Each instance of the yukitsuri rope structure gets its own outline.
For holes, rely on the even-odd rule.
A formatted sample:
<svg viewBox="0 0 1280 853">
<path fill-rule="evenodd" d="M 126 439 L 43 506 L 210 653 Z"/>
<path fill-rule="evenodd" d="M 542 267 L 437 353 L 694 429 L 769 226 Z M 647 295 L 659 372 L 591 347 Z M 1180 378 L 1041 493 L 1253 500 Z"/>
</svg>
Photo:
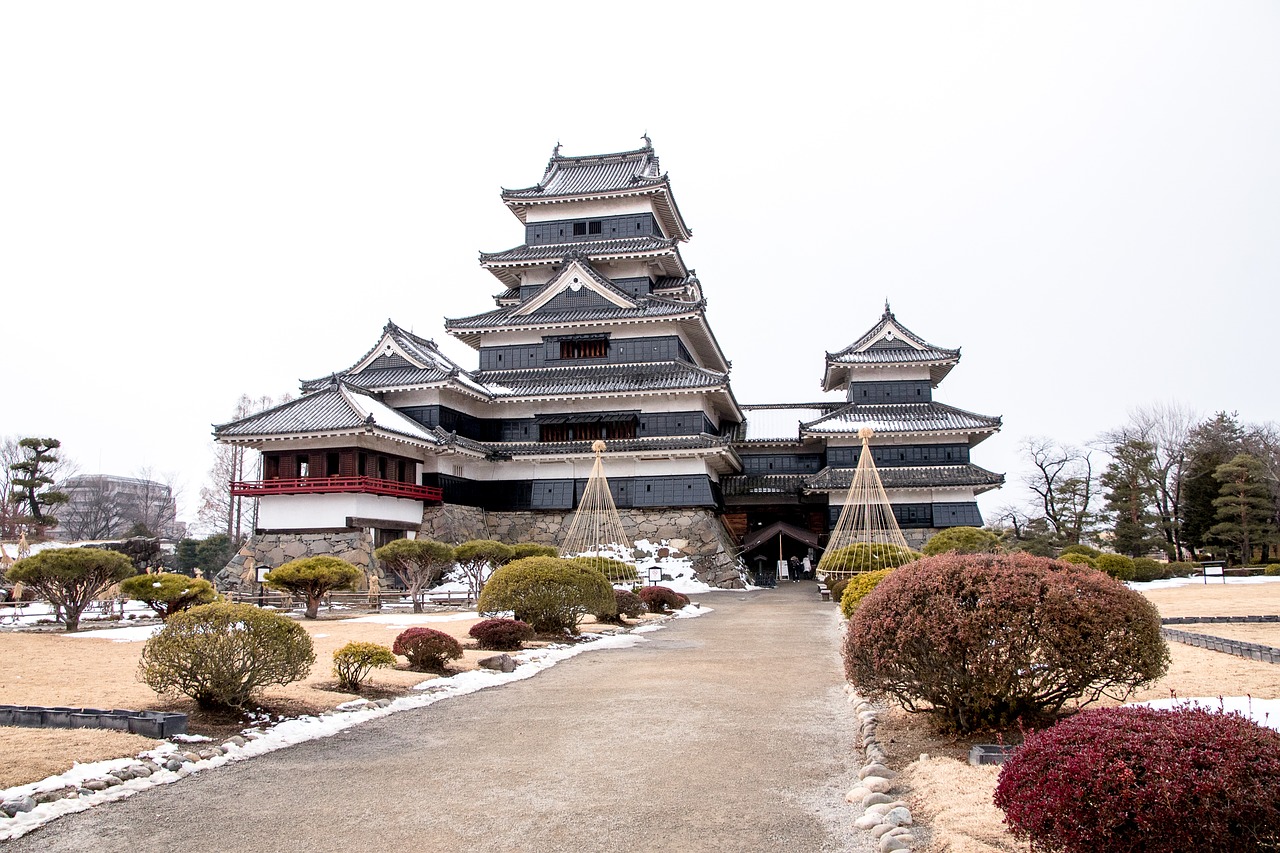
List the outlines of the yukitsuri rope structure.
<svg viewBox="0 0 1280 853">
<path fill-rule="evenodd" d="M 625 533 L 604 472 L 603 459 L 606 443 L 600 439 L 592 444 L 595 459 L 577 511 L 569 525 L 560 552 L 567 557 L 581 556 L 598 561 L 603 572 L 607 560 L 615 560 L 634 565 L 631 543 Z"/>
<path fill-rule="evenodd" d="M 847 577 L 851 575 L 884 568 L 895 568 L 915 559 L 897 522 L 869 448 L 869 438 L 874 434 L 872 428 L 864 427 L 857 432 L 862 444 L 857 467 L 834 531 L 824 554 L 817 567 L 818 574 L 828 577 Z"/>
</svg>

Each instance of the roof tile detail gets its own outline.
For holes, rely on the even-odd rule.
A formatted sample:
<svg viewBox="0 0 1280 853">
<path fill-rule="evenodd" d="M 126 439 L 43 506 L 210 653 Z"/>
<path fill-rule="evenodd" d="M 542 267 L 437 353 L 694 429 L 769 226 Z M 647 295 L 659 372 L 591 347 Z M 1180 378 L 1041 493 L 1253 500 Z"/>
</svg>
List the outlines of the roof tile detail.
<svg viewBox="0 0 1280 853">
<path fill-rule="evenodd" d="M 984 486 L 988 488 L 1003 485 L 1005 479 L 1003 475 L 997 474 L 972 464 L 947 466 L 925 466 L 879 467 L 877 471 L 885 488 L 923 488 L 953 486 Z M 806 488 L 817 491 L 836 491 L 850 488 L 856 469 L 852 467 L 826 468 L 807 478 Z"/>
<path fill-rule="evenodd" d="M 434 433 L 398 411 L 340 380 L 334 380 L 323 389 L 242 419 L 215 427 L 215 435 L 219 438 L 245 438 L 318 433 L 380 431 L 394 434 L 432 445 L 440 444 L 440 440 Z"/>
<path fill-rule="evenodd" d="M 497 397 L 563 396 L 590 393 L 605 393 L 728 388 L 728 376 L 681 361 L 652 363 L 608 365 L 479 372 L 475 376 Z"/>
<path fill-rule="evenodd" d="M 848 404 L 817 420 L 802 424 L 801 434 L 856 434 L 861 427 L 870 427 L 878 433 L 895 433 L 941 431 L 958 431 L 981 432 L 994 431 L 1000 428 L 1002 419 L 969 412 L 936 402 L 904 404 Z"/>
</svg>

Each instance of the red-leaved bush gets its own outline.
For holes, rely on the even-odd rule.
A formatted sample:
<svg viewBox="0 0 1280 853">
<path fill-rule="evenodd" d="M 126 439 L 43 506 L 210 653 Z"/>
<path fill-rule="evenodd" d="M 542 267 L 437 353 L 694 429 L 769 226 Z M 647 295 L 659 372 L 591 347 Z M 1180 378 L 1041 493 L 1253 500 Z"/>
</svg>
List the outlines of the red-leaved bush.
<svg viewBox="0 0 1280 853">
<path fill-rule="evenodd" d="M 413 669 L 421 671 L 442 671 L 447 659 L 456 659 L 462 656 L 462 645 L 453 637 L 443 632 L 430 628 L 411 627 L 400 633 L 395 639 L 392 650 L 395 654 L 405 656 Z"/>
<path fill-rule="evenodd" d="M 535 631 L 530 625 L 522 621 L 504 618 L 491 618 L 477 623 L 469 629 L 469 635 L 477 640 L 480 649 L 505 651 L 520 650 L 524 642 L 535 638 Z"/>
<path fill-rule="evenodd" d="M 689 600 L 687 596 L 665 587 L 659 586 L 648 586 L 641 589 L 638 595 L 651 612 L 660 613 L 675 609 L 679 609 L 689 604 Z"/>
<path fill-rule="evenodd" d="M 1261 851 L 1280 849 L 1280 733 L 1261 727 L 1239 714 L 1217 713 L 1200 708 L 1154 710 L 1144 706 L 1089 710 L 1029 736 L 1002 766 L 994 799 L 1013 835 L 1030 841 L 1032 850 L 1059 853 L 1183 853 L 1196 850 Z"/>
<path fill-rule="evenodd" d="M 632 618 L 636 618 L 647 612 L 647 606 L 640 596 L 628 590 L 615 589 L 615 599 L 618 617 L 624 616 Z"/>
<path fill-rule="evenodd" d="M 1105 694 L 1121 698 L 1165 673 L 1169 654 L 1160 633 L 1159 611 L 1145 598 L 1097 570 L 1020 553 L 963 555 L 948 553 L 915 561 L 895 570 L 862 600 L 850 619 L 844 643 L 846 677 L 865 695 L 896 698 L 908 711 L 931 713 L 941 728 L 964 732 L 1023 721 L 1028 724 L 1058 715 L 1070 701 L 1083 706 Z"/>
</svg>

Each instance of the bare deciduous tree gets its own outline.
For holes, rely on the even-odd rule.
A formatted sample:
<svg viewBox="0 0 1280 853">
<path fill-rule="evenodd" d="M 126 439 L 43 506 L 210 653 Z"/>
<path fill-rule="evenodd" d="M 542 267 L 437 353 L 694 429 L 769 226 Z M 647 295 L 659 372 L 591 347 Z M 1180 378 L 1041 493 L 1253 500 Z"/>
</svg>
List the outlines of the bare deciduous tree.
<svg viewBox="0 0 1280 853">
<path fill-rule="evenodd" d="M 1091 452 L 1044 437 L 1027 437 L 1022 443 L 1021 448 L 1035 470 L 1024 477 L 1024 484 L 1036 495 L 1038 509 L 1057 535 L 1068 544 L 1079 544 L 1095 523 L 1096 514 L 1092 508 L 1096 489 Z"/>
</svg>

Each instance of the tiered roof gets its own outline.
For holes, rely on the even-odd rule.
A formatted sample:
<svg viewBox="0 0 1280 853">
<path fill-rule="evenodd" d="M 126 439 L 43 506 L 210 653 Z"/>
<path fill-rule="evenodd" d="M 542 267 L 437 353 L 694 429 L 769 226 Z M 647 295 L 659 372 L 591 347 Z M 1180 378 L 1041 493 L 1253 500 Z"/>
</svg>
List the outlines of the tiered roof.
<svg viewBox="0 0 1280 853">
<path fill-rule="evenodd" d="M 370 391 L 398 390 L 449 385 L 471 395 L 488 398 L 489 394 L 471 375 L 442 353 L 434 341 L 416 336 L 388 320 L 377 343 L 352 366 L 331 376 L 302 381 L 301 386 L 304 394 L 323 388 L 339 378 L 348 385 Z"/>
<path fill-rule="evenodd" d="M 938 466 L 910 466 L 878 467 L 877 471 L 885 488 L 892 489 L 929 488 L 952 486 L 975 486 L 975 494 L 1003 485 L 1005 477 L 972 464 Z M 807 478 L 805 488 L 811 491 L 847 491 L 852 483 L 855 467 L 841 468 L 827 468 Z"/>
<path fill-rule="evenodd" d="M 524 244 L 510 249 L 489 253 L 481 252 L 479 256 L 480 263 L 501 281 L 511 286 L 519 285 L 521 269 L 560 262 L 570 255 L 576 253 L 600 262 L 641 259 L 650 260 L 658 264 L 664 277 L 683 277 L 689 274 L 677 247 L 678 240 L 645 235 L 605 240 L 530 245 Z"/>
<path fill-rule="evenodd" d="M 920 403 L 892 404 L 847 404 L 818 419 L 801 425 L 801 435 L 854 436 L 864 427 L 870 427 L 878 434 L 902 435 L 947 432 L 968 434 L 975 437 L 974 443 L 999 429 L 1002 423 L 1000 418 L 981 415 L 932 401 Z"/>
<path fill-rule="evenodd" d="M 701 368 L 684 361 L 655 362 L 552 367 L 478 372 L 476 376 L 497 398 L 646 393 L 668 391 L 728 391 L 729 383 L 727 374 Z"/>
<path fill-rule="evenodd" d="M 884 313 L 878 323 L 851 345 L 838 352 L 826 354 L 826 369 L 823 381 L 823 391 L 847 387 L 853 372 L 861 368 L 901 365 L 929 366 L 931 383 L 936 387 L 960 358 L 960 350 L 939 347 L 926 341 L 900 323 L 895 317 L 886 301 Z"/>
<path fill-rule="evenodd" d="M 502 189 L 502 199 L 522 223 L 526 222 L 528 211 L 533 206 L 578 200 L 635 196 L 651 196 L 664 233 L 677 240 L 688 240 L 691 234 L 674 200 L 668 176 L 661 171 L 659 160 L 647 135 L 644 146 L 632 151 L 571 157 L 561 155 L 557 144 L 541 180 L 534 186 L 518 189 Z"/>
</svg>

